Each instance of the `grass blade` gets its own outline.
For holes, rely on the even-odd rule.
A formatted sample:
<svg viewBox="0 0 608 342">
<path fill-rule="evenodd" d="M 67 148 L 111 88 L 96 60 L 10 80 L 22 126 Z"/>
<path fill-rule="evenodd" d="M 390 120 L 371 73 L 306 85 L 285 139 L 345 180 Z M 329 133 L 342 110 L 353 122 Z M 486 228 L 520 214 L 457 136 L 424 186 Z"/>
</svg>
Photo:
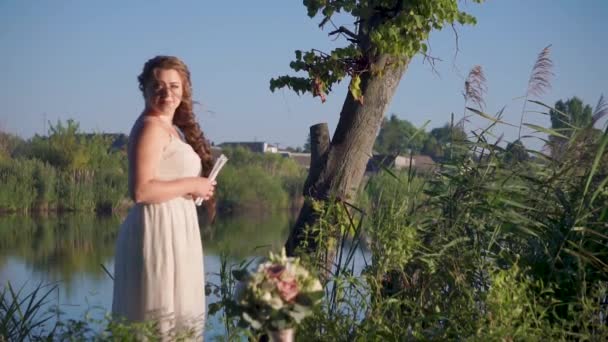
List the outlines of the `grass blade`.
<svg viewBox="0 0 608 342">
<path fill-rule="evenodd" d="M 467 107 L 467 109 L 482 117 L 495 123 L 499 123 L 507 125 L 513 127 L 518 127 L 493 117 L 483 112 L 473 108 L 469 107 Z"/>
<path fill-rule="evenodd" d="M 597 171 L 600 161 L 604 153 L 604 151 L 608 142 L 608 126 L 603 135 L 597 151 L 590 171 L 587 180 L 583 194 L 584 197 L 587 193 L 593 177 Z"/>
<path fill-rule="evenodd" d="M 539 132 L 545 133 L 552 136 L 555 136 L 566 139 L 570 139 L 568 137 L 559 133 L 555 130 L 543 127 L 533 124 L 528 123 L 524 123 L 524 126 L 526 126 L 535 130 Z"/>
</svg>

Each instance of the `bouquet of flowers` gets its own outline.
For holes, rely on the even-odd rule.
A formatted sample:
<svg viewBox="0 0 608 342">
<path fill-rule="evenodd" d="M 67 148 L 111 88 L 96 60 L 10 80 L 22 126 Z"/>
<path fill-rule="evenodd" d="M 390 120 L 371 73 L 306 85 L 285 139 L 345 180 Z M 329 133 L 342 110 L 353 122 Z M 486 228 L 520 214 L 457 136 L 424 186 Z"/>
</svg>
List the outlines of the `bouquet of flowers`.
<svg viewBox="0 0 608 342">
<path fill-rule="evenodd" d="M 301 265 L 298 258 L 287 257 L 283 248 L 281 255 L 270 253 L 269 260 L 259 265 L 256 272 L 251 273 L 245 269 L 233 271 L 234 278 L 240 282 L 235 289 L 235 296 L 236 304 L 239 309 L 241 318 L 254 329 L 266 331 L 279 331 L 293 328 L 303 319 L 310 314 L 315 306 L 320 303 L 324 292 L 320 281 Z"/>
</svg>

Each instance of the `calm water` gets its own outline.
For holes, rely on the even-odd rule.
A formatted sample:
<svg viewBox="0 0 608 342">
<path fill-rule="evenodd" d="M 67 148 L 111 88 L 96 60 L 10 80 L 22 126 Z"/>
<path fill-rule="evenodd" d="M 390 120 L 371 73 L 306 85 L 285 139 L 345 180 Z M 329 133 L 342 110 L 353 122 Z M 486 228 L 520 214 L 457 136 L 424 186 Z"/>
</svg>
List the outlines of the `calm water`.
<svg viewBox="0 0 608 342">
<path fill-rule="evenodd" d="M 102 264 L 112 273 L 113 267 L 115 240 L 122 217 L 95 217 L 91 215 L 63 215 L 46 217 L 8 216 L 0 217 L 0 288 L 10 281 L 13 287 L 24 287 L 25 294 L 39 283 L 57 285 L 57 290 L 51 295 L 50 304 L 58 304 L 63 313 L 61 319 L 83 319 L 88 312 L 94 317 L 100 318 L 111 308 L 112 290 L 112 281 L 101 266 Z M 253 214 L 219 217 L 214 226 L 201 226 L 201 232 L 205 257 L 204 264 L 208 282 L 219 284 L 220 255 L 225 252 L 232 261 L 240 261 L 246 258 L 266 255 L 269 250 L 280 250 L 288 234 L 288 228 L 294 216 L 287 211 L 261 215 Z M 222 328 L 218 317 L 209 317 L 209 325 L 205 334 L 207 338 L 221 334 Z M 208 297 L 208 304 L 214 301 L 214 297 Z"/>
</svg>

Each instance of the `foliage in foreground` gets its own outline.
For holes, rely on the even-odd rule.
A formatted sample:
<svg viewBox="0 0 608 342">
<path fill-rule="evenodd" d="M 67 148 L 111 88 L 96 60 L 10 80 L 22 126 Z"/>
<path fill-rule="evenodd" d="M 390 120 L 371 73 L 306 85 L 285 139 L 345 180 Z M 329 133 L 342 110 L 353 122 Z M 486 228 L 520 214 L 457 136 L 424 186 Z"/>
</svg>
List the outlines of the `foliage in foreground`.
<svg viewBox="0 0 608 342">
<path fill-rule="evenodd" d="M 559 160 L 533 150 L 523 150 L 525 158 L 513 158 L 513 150 L 488 141 L 492 129 L 500 121 L 485 114 L 493 123 L 470 140 L 451 145 L 457 151 L 429 177 L 414 177 L 411 172 L 381 174 L 369 180 L 366 190 L 369 203 L 364 210 L 355 210 L 349 203 L 339 202 L 329 207 L 319 204 L 320 225 L 308 228 L 320 239 L 318 255 L 301 256 L 326 273 L 325 298 L 322 307 L 297 330 L 297 339 L 309 341 L 444 340 L 494 341 L 529 340 L 606 340 L 608 336 L 608 217 L 608 153 L 608 129 L 594 139 L 586 137 L 589 127 L 573 128 L 563 143 Z M 242 267 L 224 263 L 221 285 L 214 288 L 221 300 L 215 304 L 214 316 L 222 313 L 226 337 L 252 336 L 250 332 L 240 329 L 228 303 L 236 282 L 230 276 L 230 269 Z M 334 261 L 327 263 L 328 252 L 338 246 Z M 544 129 L 550 136 L 557 132 Z"/>
<path fill-rule="evenodd" d="M 573 128 L 559 160 L 535 151 L 526 151 L 530 158 L 515 160 L 498 143 L 488 144 L 489 131 L 499 122 L 495 118 L 491 126 L 476 135 L 475 140 L 454 146 L 463 152 L 444 162 L 431 178 L 424 180 L 394 175 L 392 186 L 387 186 L 387 176 L 367 184 L 373 207 L 364 216 L 352 210 L 351 227 L 357 237 L 364 231 L 372 260 L 358 260 L 365 264 L 360 272 L 354 265 L 355 258 L 338 258 L 330 279 L 324 310 L 299 329 L 299 337 L 305 340 L 475 340 L 605 340 L 608 336 L 608 199 L 608 157 L 605 150 L 608 142 L 608 131 L 582 145 L 580 137 L 588 128 Z M 341 236 L 338 255 L 352 255 L 352 247 L 345 250 L 343 224 L 334 218 L 323 221 L 327 226 L 313 228 L 326 232 L 334 230 Z M 313 260 L 325 257 L 322 251 Z"/>
</svg>

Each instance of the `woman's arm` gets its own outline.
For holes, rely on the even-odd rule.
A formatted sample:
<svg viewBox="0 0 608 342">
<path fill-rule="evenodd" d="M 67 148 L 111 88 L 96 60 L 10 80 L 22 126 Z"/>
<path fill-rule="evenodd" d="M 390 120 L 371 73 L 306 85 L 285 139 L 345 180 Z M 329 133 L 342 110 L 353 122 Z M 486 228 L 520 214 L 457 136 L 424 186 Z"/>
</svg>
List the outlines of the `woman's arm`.
<svg viewBox="0 0 608 342">
<path fill-rule="evenodd" d="M 175 198 L 191 194 L 195 194 L 202 197 L 207 197 L 213 194 L 213 185 L 208 179 L 200 177 L 189 177 L 168 181 L 158 180 L 154 178 L 156 171 L 156 167 L 160 161 L 164 147 L 170 142 L 170 137 L 168 132 L 156 121 L 143 119 L 141 128 L 136 136 L 136 140 L 129 161 L 131 165 L 133 181 L 132 182 L 131 196 L 136 203 L 159 203 Z"/>
</svg>

